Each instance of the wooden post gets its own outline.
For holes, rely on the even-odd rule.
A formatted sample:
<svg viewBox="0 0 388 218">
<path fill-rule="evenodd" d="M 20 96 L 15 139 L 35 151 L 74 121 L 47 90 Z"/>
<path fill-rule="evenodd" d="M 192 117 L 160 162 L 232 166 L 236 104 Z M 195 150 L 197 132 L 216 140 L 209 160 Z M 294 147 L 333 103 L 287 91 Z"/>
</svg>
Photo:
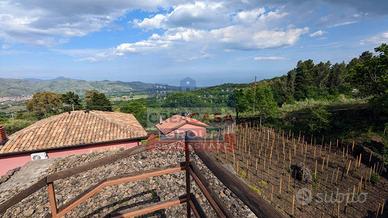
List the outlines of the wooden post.
<svg viewBox="0 0 388 218">
<path fill-rule="evenodd" d="M 331 151 L 331 144 L 332 144 L 330 140 L 329 145 L 329 154 Z"/>
<path fill-rule="evenodd" d="M 280 177 L 279 186 L 279 194 L 283 193 L 282 192 L 282 177 Z"/>
<path fill-rule="evenodd" d="M 287 191 L 291 190 L 290 189 L 291 177 L 291 176 L 289 173 L 288 178 L 288 184 Z"/>
<path fill-rule="evenodd" d="M 274 185 L 271 184 L 271 196 L 270 197 L 272 203 L 273 200 L 273 195 L 274 189 Z"/>
<path fill-rule="evenodd" d="M 332 184 L 334 180 L 335 171 L 335 170 L 332 171 L 331 182 Z"/>
<path fill-rule="evenodd" d="M 55 218 L 59 216 L 57 216 L 58 210 L 56 200 L 55 194 L 54 185 L 51 181 L 49 184 L 48 182 L 48 195 L 50 208 L 52 217 Z"/>
<path fill-rule="evenodd" d="M 375 218 L 376 217 L 377 218 L 379 214 L 380 208 L 380 203 L 378 203 L 376 214 Z"/>
<path fill-rule="evenodd" d="M 339 218 L 340 216 L 340 203 L 337 203 L 337 217 Z M 338 143 L 338 140 L 337 141 Z"/>
<path fill-rule="evenodd" d="M 293 195 L 292 200 L 292 215 L 296 214 L 295 213 L 294 209 L 295 203 L 295 195 Z"/>
<path fill-rule="evenodd" d="M 290 148 L 289 157 L 289 167 L 290 167 L 292 163 L 291 150 Z"/>
<path fill-rule="evenodd" d="M 347 168 L 346 175 L 348 175 L 350 168 L 352 160 L 350 160 Z"/>
<path fill-rule="evenodd" d="M 315 160 L 315 168 L 314 173 L 316 177 L 317 175 L 317 160 Z"/>
<path fill-rule="evenodd" d="M 325 164 L 325 158 L 324 156 L 322 160 L 321 171 L 323 171 Z"/>
</svg>

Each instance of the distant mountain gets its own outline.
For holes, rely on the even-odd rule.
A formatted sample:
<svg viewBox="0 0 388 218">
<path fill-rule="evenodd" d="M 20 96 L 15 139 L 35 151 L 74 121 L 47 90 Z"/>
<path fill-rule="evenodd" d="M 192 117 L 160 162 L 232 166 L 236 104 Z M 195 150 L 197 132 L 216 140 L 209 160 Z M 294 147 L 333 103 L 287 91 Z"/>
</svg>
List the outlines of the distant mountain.
<svg viewBox="0 0 388 218">
<path fill-rule="evenodd" d="M 37 92 L 48 91 L 63 93 L 69 91 L 73 91 L 82 96 L 86 90 L 96 90 L 111 96 L 131 94 L 154 94 L 178 90 L 179 87 L 161 84 L 145 83 L 137 81 L 133 82 L 111 81 L 106 80 L 102 81 L 91 81 L 71 79 L 63 77 L 59 77 L 54 79 L 49 80 L 31 79 L 10 79 L 0 78 L 0 97 L 5 96 L 26 96 L 31 95 Z"/>
</svg>

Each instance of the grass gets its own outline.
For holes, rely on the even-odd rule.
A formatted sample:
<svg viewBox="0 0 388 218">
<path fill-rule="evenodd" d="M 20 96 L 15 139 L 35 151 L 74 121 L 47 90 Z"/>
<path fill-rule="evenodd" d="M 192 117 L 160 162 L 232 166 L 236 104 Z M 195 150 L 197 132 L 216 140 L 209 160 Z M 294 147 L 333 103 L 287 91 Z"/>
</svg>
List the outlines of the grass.
<svg viewBox="0 0 388 218">
<path fill-rule="evenodd" d="M 378 183 L 380 179 L 380 178 L 379 174 L 375 173 L 372 173 L 370 180 L 373 185 L 374 183 L 374 185 Z"/>
<path fill-rule="evenodd" d="M 242 178 L 247 178 L 247 172 L 243 170 L 240 170 L 239 172 L 239 176 Z"/>
<path fill-rule="evenodd" d="M 306 99 L 302 101 L 292 102 L 294 103 L 288 104 L 283 104 L 279 111 L 282 113 L 287 113 L 302 110 L 308 108 L 310 108 L 320 106 L 339 106 L 344 105 L 361 104 L 365 104 L 368 102 L 369 98 L 350 98 L 342 94 L 332 99 L 318 99 L 320 100 L 312 99 Z"/>
<path fill-rule="evenodd" d="M 262 194 L 262 190 L 256 186 L 252 185 L 250 185 L 251 190 L 255 192 L 260 195 Z"/>
</svg>

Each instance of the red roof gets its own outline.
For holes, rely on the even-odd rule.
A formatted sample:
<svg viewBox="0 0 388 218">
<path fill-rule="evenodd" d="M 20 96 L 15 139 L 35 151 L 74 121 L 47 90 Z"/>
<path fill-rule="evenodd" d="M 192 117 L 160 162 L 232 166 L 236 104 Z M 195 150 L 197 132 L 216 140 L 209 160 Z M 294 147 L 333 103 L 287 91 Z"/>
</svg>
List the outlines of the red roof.
<svg viewBox="0 0 388 218">
<path fill-rule="evenodd" d="M 204 127 L 208 127 L 208 125 L 198 120 L 192 118 L 179 115 L 173 115 L 173 116 L 165 120 L 160 123 L 156 124 L 156 128 L 164 134 L 167 134 L 181 127 L 186 124 L 190 124 L 192 125 Z"/>
<path fill-rule="evenodd" d="M 64 113 L 41 120 L 9 136 L 9 140 L 2 146 L 0 146 L 0 154 L 20 152 L 26 152 L 76 146 L 114 141 L 117 140 L 127 140 L 146 137 L 147 133 L 141 125 L 132 114 L 116 112 L 92 111 L 86 113 L 83 111 L 74 111 L 70 113 Z"/>
</svg>

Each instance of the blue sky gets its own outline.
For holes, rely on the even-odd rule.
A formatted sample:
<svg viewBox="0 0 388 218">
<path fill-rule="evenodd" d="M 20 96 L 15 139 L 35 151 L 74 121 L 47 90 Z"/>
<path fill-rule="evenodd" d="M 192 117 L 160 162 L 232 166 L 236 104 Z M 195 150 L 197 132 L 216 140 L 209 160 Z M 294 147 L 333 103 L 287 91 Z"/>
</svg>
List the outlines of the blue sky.
<svg viewBox="0 0 388 218">
<path fill-rule="evenodd" d="M 366 50 L 371 50 L 379 44 L 388 42 L 388 1 L 382 0 L 291 0 L 287 1 L 277 0 L 216 0 L 212 1 L 150 0 L 10 0 L 0 0 L 0 77 L 15 78 L 35 78 L 48 79 L 62 76 L 76 79 L 138 81 L 178 84 L 180 79 L 189 76 L 197 80 L 197 85 L 204 86 L 228 82 L 248 82 L 253 80 L 256 75 L 259 80 L 281 75 L 293 68 L 298 60 L 311 58 L 315 61 L 329 61 L 334 62 L 347 61 Z"/>
</svg>

